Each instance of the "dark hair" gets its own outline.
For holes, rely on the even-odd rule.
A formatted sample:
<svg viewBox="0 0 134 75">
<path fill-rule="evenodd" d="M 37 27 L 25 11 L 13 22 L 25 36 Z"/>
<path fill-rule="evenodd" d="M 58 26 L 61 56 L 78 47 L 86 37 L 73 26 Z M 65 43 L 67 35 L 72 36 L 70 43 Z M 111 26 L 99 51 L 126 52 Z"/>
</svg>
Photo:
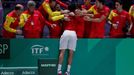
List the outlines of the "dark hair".
<svg viewBox="0 0 134 75">
<path fill-rule="evenodd" d="M 100 3 L 105 4 L 105 0 L 98 0 Z"/>
<path fill-rule="evenodd" d="M 71 10 L 69 11 L 74 12 L 76 8 L 76 4 L 71 4 L 68 6 L 68 10 Z"/>
<path fill-rule="evenodd" d="M 117 2 L 121 5 L 123 5 L 123 2 L 120 0 L 116 0 L 116 2 Z"/>
<path fill-rule="evenodd" d="M 78 9 L 82 9 L 81 6 L 82 5 L 77 3 L 76 8 Z"/>
<path fill-rule="evenodd" d="M 56 2 L 55 0 L 49 0 L 49 3 L 51 3 L 55 1 Z"/>
</svg>

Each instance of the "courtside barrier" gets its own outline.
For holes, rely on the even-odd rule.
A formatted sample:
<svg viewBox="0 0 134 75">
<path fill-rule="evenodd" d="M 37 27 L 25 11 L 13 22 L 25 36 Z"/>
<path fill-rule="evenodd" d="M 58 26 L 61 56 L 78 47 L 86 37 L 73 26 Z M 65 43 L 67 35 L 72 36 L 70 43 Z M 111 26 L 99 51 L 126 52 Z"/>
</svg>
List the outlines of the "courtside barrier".
<svg viewBox="0 0 134 75">
<path fill-rule="evenodd" d="M 79 39 L 77 43 L 77 47 L 76 51 L 74 55 L 71 71 L 71 75 L 134 75 L 134 39 L 127 38 L 125 39 Z M 3 75 L 38 75 L 38 73 L 39 71 L 40 73 L 39 74 L 44 73 L 46 73 L 45 70 L 46 72 L 45 68 L 52 65 L 42 65 L 42 68 L 40 67 L 41 63 L 53 64 L 53 68 L 54 67 L 58 66 L 56 64 L 55 66 L 52 60 L 52 63 L 50 63 L 45 62 L 46 59 L 54 59 L 58 61 L 59 49 L 58 51 L 59 45 L 59 39 L 12 39 L 7 41 L 9 42 L 3 43 L 5 42 L 1 41 L 5 39 L 0 39 L 0 52 L 2 55 L 3 56 L 0 55 L 0 74 Z M 7 50 L 7 53 L 10 52 L 8 56 L 8 54 L 4 54 L 3 55 L 3 50 L 4 48 L 5 52 L 6 53 Z M 66 66 L 64 64 L 63 69 L 64 72 L 66 70 Z M 66 57 L 68 53 L 69 52 L 66 52 Z M 7 44 L 5 47 L 4 44 Z M 65 59 L 64 62 L 66 61 Z"/>
</svg>

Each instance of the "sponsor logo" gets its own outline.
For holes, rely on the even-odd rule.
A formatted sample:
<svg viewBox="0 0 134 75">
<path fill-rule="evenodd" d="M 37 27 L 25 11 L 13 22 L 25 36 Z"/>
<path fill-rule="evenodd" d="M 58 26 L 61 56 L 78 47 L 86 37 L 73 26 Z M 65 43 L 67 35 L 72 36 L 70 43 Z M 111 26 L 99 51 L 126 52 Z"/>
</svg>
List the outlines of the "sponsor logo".
<svg viewBox="0 0 134 75">
<path fill-rule="evenodd" d="M 15 75 L 15 73 L 13 72 L 2 71 L 0 74 L 1 75 Z"/>
<path fill-rule="evenodd" d="M 9 40 L 4 39 L 0 39 L 0 58 L 3 58 L 1 59 L 5 58 L 9 58 L 10 56 L 10 44 Z"/>
<path fill-rule="evenodd" d="M 35 75 L 36 74 L 35 71 L 22 71 L 22 75 Z"/>
<path fill-rule="evenodd" d="M 38 64 L 38 71 L 39 75 L 57 75 L 57 59 L 39 59 Z"/>
<path fill-rule="evenodd" d="M 2 67 L 4 68 L 0 68 L 0 75 L 38 75 L 38 71 L 37 67 Z"/>
<path fill-rule="evenodd" d="M 9 47 L 8 48 L 8 44 L 0 44 L 0 54 L 6 54 L 6 50 L 7 51 Z"/>
<path fill-rule="evenodd" d="M 49 47 L 41 45 L 33 45 L 31 48 L 33 56 L 34 55 L 48 55 L 49 49 Z"/>
<path fill-rule="evenodd" d="M 56 64 L 41 64 L 41 67 L 48 67 L 55 68 L 56 66 Z"/>
</svg>

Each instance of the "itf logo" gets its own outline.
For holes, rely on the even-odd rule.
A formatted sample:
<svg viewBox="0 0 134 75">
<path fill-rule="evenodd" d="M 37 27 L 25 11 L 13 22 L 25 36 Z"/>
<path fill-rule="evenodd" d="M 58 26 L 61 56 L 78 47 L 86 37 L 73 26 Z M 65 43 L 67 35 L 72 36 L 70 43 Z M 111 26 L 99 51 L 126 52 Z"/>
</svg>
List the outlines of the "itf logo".
<svg viewBox="0 0 134 75">
<path fill-rule="evenodd" d="M 0 39 L 0 59 L 5 59 L 10 57 L 10 40 L 6 39 Z"/>
<path fill-rule="evenodd" d="M 41 45 L 33 45 L 31 48 L 33 56 L 34 55 L 48 55 L 49 49 L 49 47 Z"/>
</svg>

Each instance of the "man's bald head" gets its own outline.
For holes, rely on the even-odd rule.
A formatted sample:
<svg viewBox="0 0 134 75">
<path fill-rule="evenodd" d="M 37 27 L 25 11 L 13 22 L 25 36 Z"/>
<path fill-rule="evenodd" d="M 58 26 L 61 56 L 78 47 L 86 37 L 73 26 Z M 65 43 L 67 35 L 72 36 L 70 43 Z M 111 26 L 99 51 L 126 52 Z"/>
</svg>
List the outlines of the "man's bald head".
<svg viewBox="0 0 134 75">
<path fill-rule="evenodd" d="M 28 9 L 30 7 L 35 7 L 36 5 L 36 4 L 33 0 L 29 0 L 27 4 Z"/>
</svg>

